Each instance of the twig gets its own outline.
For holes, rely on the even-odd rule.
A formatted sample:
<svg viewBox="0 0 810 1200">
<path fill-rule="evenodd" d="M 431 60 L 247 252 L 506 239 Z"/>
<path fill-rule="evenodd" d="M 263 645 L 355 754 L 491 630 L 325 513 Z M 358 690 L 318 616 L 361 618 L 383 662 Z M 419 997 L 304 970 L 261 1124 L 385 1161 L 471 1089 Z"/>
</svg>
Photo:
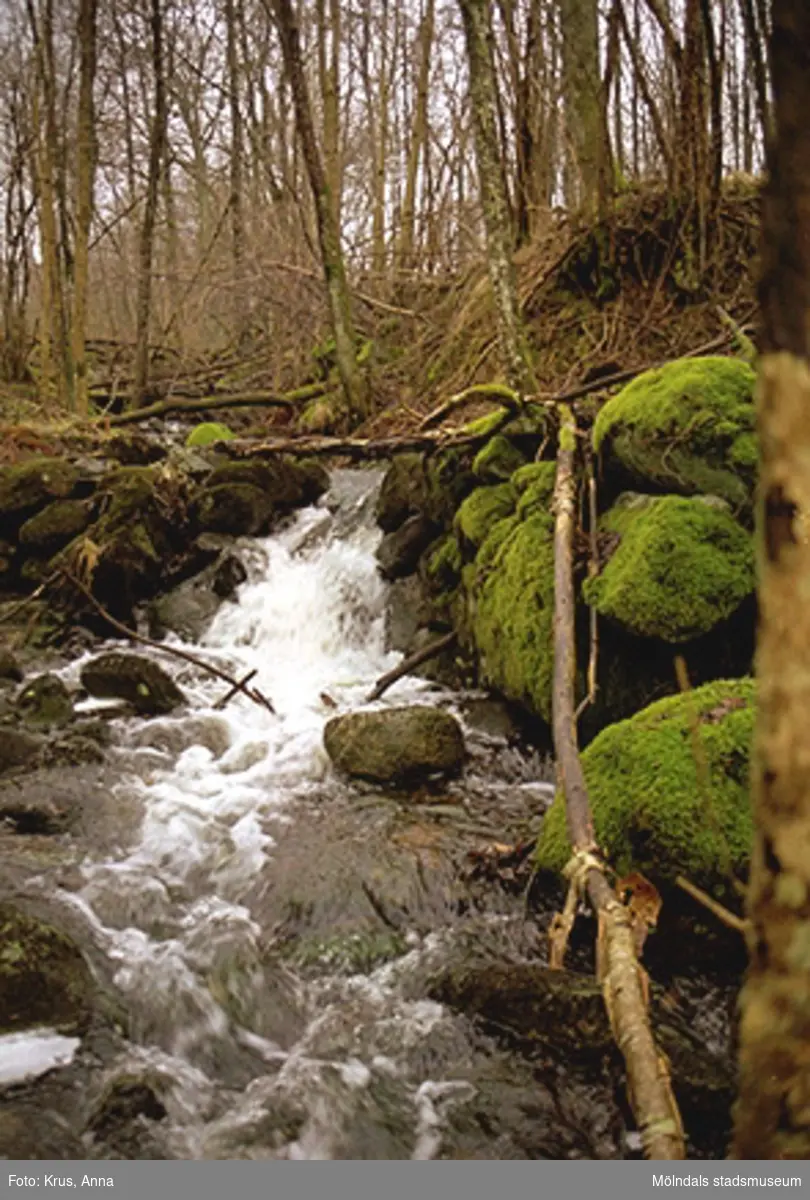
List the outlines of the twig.
<svg viewBox="0 0 810 1200">
<path fill-rule="evenodd" d="M 229 689 L 213 706 L 215 710 L 219 711 L 224 709 L 232 698 L 248 683 L 255 677 L 258 672 L 256 668 L 253 668 L 236 684 Z"/>
<path fill-rule="evenodd" d="M 0 616 L 0 620 L 4 622 L 9 620 L 28 605 L 38 599 L 55 580 L 61 572 L 57 570 L 48 575 L 44 581 L 31 593 L 20 600 Z"/>
<path fill-rule="evenodd" d="M 473 401 L 483 399 L 495 399 L 502 405 L 513 411 L 518 411 L 521 406 L 521 399 L 515 391 L 506 385 L 495 383 L 487 384 L 475 384 L 452 396 L 423 418 L 419 426 L 419 431 L 424 431 L 438 424 L 448 413 Z"/>
<path fill-rule="evenodd" d="M 151 639 L 131 629 L 111 615 L 101 603 L 94 597 L 89 589 L 66 568 L 62 567 L 60 572 L 72 585 L 76 587 L 108 624 L 129 639 L 187 662 L 220 679 L 230 685 L 231 689 L 242 693 L 255 703 L 275 714 L 275 710 L 270 700 L 257 689 L 247 687 L 245 681 L 238 681 L 221 669 L 184 650 Z"/>
<path fill-rule="evenodd" d="M 675 877 L 676 885 L 711 912 L 722 923 L 728 927 L 744 935 L 751 929 L 751 922 L 736 915 L 696 885 L 681 875 Z"/>
<path fill-rule="evenodd" d="M 589 439 L 585 451 L 588 494 L 589 546 L 588 579 L 594 579 L 599 571 L 598 538 L 597 534 L 598 514 L 598 503 L 596 477 L 594 469 L 593 452 Z M 589 657 L 587 672 L 587 692 L 574 714 L 576 723 L 588 706 L 594 704 L 597 692 L 597 681 L 599 638 L 598 615 L 596 607 L 591 604 L 589 612 L 590 640 Z"/>
<path fill-rule="evenodd" d="M 396 682 L 417 666 L 434 657 L 455 642 L 457 636 L 455 630 L 437 639 L 405 659 L 395 668 L 383 675 L 366 698 L 366 702 L 372 702 L 377 700 Z"/>
</svg>

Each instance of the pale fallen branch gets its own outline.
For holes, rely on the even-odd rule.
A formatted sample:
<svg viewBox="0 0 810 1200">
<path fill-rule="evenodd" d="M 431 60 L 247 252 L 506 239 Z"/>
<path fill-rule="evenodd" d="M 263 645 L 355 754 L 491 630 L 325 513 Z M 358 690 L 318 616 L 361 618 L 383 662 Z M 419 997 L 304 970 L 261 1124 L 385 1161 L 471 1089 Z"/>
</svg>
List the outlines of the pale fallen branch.
<svg viewBox="0 0 810 1200">
<path fill-rule="evenodd" d="M 746 935 L 751 927 L 750 921 L 740 917 L 732 912 L 699 887 L 683 876 L 679 875 L 675 878 L 675 882 L 678 887 L 708 910 L 723 924 L 741 934 Z"/>
<path fill-rule="evenodd" d="M 577 744 L 574 695 L 576 671 L 575 650 L 575 598 L 573 576 L 573 543 L 577 517 L 576 444 L 576 422 L 572 409 L 566 405 L 560 411 L 560 435 L 553 503 L 555 518 L 554 545 L 554 670 L 552 700 L 552 729 L 560 783 L 565 796 L 568 831 L 574 854 L 567 870 L 575 895 L 587 895 L 599 918 L 598 976 L 613 1034 L 626 1063 L 629 1096 L 647 1158 L 674 1160 L 685 1158 L 683 1129 L 663 1056 L 657 1048 L 650 1026 L 647 999 L 647 978 L 637 959 L 631 915 L 610 887 L 594 836 L 589 798 Z M 572 898 L 563 921 L 568 926 L 577 906 Z"/>
<path fill-rule="evenodd" d="M 68 582 L 77 589 L 109 625 L 124 636 L 133 641 L 187 662 L 227 683 L 233 692 L 238 691 L 255 703 L 275 714 L 275 710 L 270 700 L 257 689 L 247 687 L 246 682 L 237 680 L 220 668 L 185 650 L 149 638 L 132 629 L 111 615 L 86 586 L 64 566 L 60 572 Z"/>
<path fill-rule="evenodd" d="M 406 658 L 396 667 L 382 676 L 377 682 L 366 698 L 367 703 L 378 700 L 393 684 L 423 663 L 435 657 L 455 642 L 457 636 L 455 631 L 451 631 Z"/>
<path fill-rule="evenodd" d="M 212 409 L 246 407 L 280 407 L 294 412 L 296 408 L 295 403 L 288 397 L 267 391 L 229 393 L 217 393 L 202 397 L 186 398 L 179 396 L 171 397 L 142 408 L 128 411 L 110 416 L 106 419 L 112 428 L 174 413 L 192 413 Z"/>
</svg>

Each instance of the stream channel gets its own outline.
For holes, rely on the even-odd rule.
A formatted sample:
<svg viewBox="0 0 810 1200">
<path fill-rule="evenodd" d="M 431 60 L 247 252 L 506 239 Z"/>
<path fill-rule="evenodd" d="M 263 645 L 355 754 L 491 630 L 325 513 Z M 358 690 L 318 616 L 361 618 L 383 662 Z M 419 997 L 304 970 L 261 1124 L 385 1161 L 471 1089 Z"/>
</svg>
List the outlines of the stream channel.
<svg viewBox="0 0 810 1200">
<path fill-rule="evenodd" d="M 28 873 L 18 895 L 48 912 L 80 944 L 109 997 L 108 1009 L 77 1039 L 46 1030 L 0 1038 L 1 1126 L 18 1130 L 20 1157 L 364 1159 L 626 1157 L 639 1153 L 611 1048 L 584 1062 L 500 1035 L 497 1019 L 483 1025 L 442 1002 L 435 980 L 478 961 L 525 962 L 540 954 L 540 938 L 520 890 L 480 884 L 469 871 L 470 852 L 523 835 L 551 799 L 550 765 L 516 739 L 503 710 L 481 693 L 453 692 L 422 678 L 405 677 L 377 705 L 429 704 L 445 707 L 463 723 L 469 758 L 462 777 L 405 794 L 338 778 L 323 749 L 323 727 L 331 716 L 361 707 L 372 684 L 400 658 L 385 649 L 386 590 L 373 557 L 380 535 L 372 518 L 379 472 L 335 471 L 329 494 L 267 538 L 237 543 L 249 577 L 217 613 L 195 650 L 237 677 L 257 667 L 256 684 L 272 699 L 275 715 L 239 695 L 217 711 L 224 685 L 193 668 L 161 657 L 189 698 L 189 707 L 169 716 L 116 718 L 106 764 L 104 816 L 82 857 L 65 868 Z M 84 656 L 60 668 L 66 682 L 76 688 Z"/>
</svg>

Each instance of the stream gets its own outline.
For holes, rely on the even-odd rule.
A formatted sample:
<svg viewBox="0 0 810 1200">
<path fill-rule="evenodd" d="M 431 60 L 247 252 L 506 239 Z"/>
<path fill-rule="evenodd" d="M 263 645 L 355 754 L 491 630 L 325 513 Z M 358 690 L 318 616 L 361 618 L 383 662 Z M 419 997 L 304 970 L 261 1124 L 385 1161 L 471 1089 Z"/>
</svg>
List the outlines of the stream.
<svg viewBox="0 0 810 1200">
<path fill-rule="evenodd" d="M 109 995 L 112 1015 L 79 1040 L 44 1030 L 0 1041 L 0 1083 L 14 1120 L 50 1123 L 42 1157 L 364 1159 L 628 1157 L 639 1150 L 608 1056 L 582 1070 L 545 1051 L 528 1052 L 439 1002 L 430 982 L 439 972 L 493 955 L 504 961 L 536 957 L 539 937 L 519 891 L 487 886 L 485 903 L 463 871 L 471 850 L 517 837 L 540 815 L 552 792 L 548 763 L 517 742 L 501 709 L 479 693 L 452 692 L 419 677 L 402 678 L 377 705 L 428 703 L 446 707 L 463 722 L 470 760 L 461 778 L 406 794 L 337 778 L 322 747 L 324 723 L 333 715 L 361 707 L 370 688 L 400 657 L 385 650 L 386 589 L 373 558 L 380 535 L 372 520 L 377 472 L 336 471 L 329 495 L 268 538 L 237 543 L 249 575 L 233 600 L 224 603 L 195 649 L 237 677 L 257 667 L 255 683 L 272 700 L 275 715 L 239 694 L 219 711 L 224 685 L 190 666 L 167 663 L 191 704 L 171 717 L 115 719 L 110 798 L 121 828 L 67 872 L 35 874 L 25 882 L 24 895 L 44 902 L 86 951 Z M 77 685 L 82 658 L 61 669 L 67 683 Z"/>
</svg>

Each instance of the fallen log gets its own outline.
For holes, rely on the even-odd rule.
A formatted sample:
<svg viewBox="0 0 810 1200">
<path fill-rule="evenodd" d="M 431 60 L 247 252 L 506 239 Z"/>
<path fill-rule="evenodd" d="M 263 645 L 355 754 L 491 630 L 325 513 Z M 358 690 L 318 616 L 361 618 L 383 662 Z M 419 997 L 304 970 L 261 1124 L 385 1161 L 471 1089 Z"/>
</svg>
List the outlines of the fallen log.
<svg viewBox="0 0 810 1200">
<path fill-rule="evenodd" d="M 552 702 L 552 731 L 560 785 L 565 795 L 568 830 L 573 852 L 566 873 L 570 881 L 569 898 L 562 918 L 550 934 L 552 960 L 559 965 L 580 896 L 586 895 L 599 919 L 597 974 L 614 1037 L 626 1063 L 629 1097 L 648 1159 L 680 1160 L 686 1157 L 683 1132 L 664 1057 L 657 1048 L 649 1022 L 646 975 L 638 962 L 630 913 L 610 886 L 595 838 L 587 789 L 578 749 L 575 712 L 575 597 L 573 577 L 573 545 L 578 509 L 577 481 L 575 467 L 577 432 L 573 410 L 566 405 L 560 411 L 560 435 L 553 503 L 555 518 L 554 547 L 554 666 Z"/>
<path fill-rule="evenodd" d="M 382 676 L 366 697 L 367 702 L 377 701 L 397 681 L 409 673 L 416 667 L 436 656 L 455 642 L 457 635 L 455 631 L 451 631 L 406 658 L 396 667 Z"/>
<path fill-rule="evenodd" d="M 122 426 L 173 413 L 196 412 L 212 409 L 247 407 L 281 407 L 291 411 L 296 411 L 296 404 L 287 396 L 267 391 L 258 391 L 227 394 L 220 393 L 201 397 L 189 398 L 177 395 L 144 407 L 112 415 L 106 418 L 110 427 Z"/>
</svg>

